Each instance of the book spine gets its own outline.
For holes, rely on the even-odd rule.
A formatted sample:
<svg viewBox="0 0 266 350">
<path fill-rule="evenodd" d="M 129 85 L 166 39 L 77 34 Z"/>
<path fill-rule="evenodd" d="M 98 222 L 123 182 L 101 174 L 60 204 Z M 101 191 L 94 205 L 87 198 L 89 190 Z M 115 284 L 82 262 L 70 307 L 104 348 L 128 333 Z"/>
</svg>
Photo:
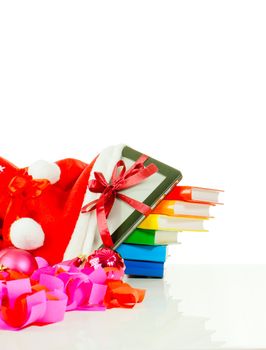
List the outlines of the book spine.
<svg viewBox="0 0 266 350">
<path fill-rule="evenodd" d="M 132 233 L 124 242 L 125 243 L 129 244 L 150 245 L 162 245 L 177 244 L 178 242 L 178 235 L 177 237 L 178 232 L 169 231 L 151 230 L 139 229 L 135 229 Z"/>
<path fill-rule="evenodd" d="M 155 230 L 145 230 L 136 228 L 131 234 L 124 242 L 125 243 L 137 244 L 141 244 L 154 245 L 155 243 Z"/>
<path fill-rule="evenodd" d="M 190 217 L 190 218 L 182 216 L 178 217 L 169 216 L 165 215 L 154 214 L 150 214 L 141 222 L 138 228 L 149 230 L 158 230 L 175 232 L 178 231 L 194 231 L 203 232 L 208 231 L 204 227 L 203 222 L 209 219 L 204 218 Z"/>
<path fill-rule="evenodd" d="M 174 202 L 176 201 L 162 200 L 152 211 L 151 213 L 154 214 L 160 214 L 172 216 L 175 215 L 174 208 Z"/>
<path fill-rule="evenodd" d="M 157 230 L 159 229 L 158 222 L 158 214 L 150 214 L 142 221 L 138 227 L 138 228 L 150 230 Z"/>
<path fill-rule="evenodd" d="M 124 259 L 135 260 L 151 261 L 156 262 L 165 262 L 166 258 L 166 249 L 167 247 L 163 245 L 152 246 L 146 245 L 142 245 L 126 244 L 122 243 L 117 249 L 117 251 Z"/>
<path fill-rule="evenodd" d="M 167 200 L 179 200 L 188 201 L 192 201 L 192 187 L 190 186 L 175 186 L 165 197 L 164 199 Z"/>
<path fill-rule="evenodd" d="M 163 263 L 140 261 L 129 260 L 125 259 L 125 264 L 126 268 L 125 273 L 128 275 L 134 276 L 153 277 L 163 278 L 164 270 L 164 265 Z"/>
</svg>

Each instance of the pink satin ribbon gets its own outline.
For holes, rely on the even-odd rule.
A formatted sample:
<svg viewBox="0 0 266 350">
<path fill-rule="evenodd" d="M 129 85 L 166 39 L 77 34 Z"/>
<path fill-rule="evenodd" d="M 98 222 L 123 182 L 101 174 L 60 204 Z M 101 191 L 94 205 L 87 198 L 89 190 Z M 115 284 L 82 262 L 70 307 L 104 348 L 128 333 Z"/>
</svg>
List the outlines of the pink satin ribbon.
<svg viewBox="0 0 266 350">
<path fill-rule="evenodd" d="M 107 219 L 115 201 L 116 197 L 125 202 L 144 215 L 148 215 L 152 209 L 147 205 L 123 194 L 120 191 L 137 185 L 158 171 L 158 169 L 155 164 L 150 164 L 145 168 L 144 163 L 149 157 L 145 155 L 141 155 L 139 159 L 127 170 L 123 160 L 119 160 L 114 167 L 111 178 L 110 183 L 107 182 L 104 176 L 101 172 L 94 172 L 95 179 L 90 181 L 88 187 L 91 192 L 97 193 L 101 193 L 100 197 L 96 200 L 92 201 L 84 206 L 81 211 L 83 213 L 87 213 L 96 210 L 98 228 L 102 239 L 103 244 L 107 247 L 113 247 L 113 242 L 107 224 Z"/>
<path fill-rule="evenodd" d="M 66 311 L 75 310 L 105 310 L 104 301 L 107 289 L 106 280 L 106 273 L 102 268 L 81 270 L 75 267 L 66 266 L 62 263 L 53 267 L 49 266 L 36 270 L 30 278 L 25 278 L 7 281 L 0 280 L 0 329 L 11 330 L 18 330 L 32 324 L 45 324 L 58 322 L 62 320 Z"/>
<path fill-rule="evenodd" d="M 50 267 L 44 259 L 38 258 L 37 261 L 40 267 L 34 272 L 30 278 L 25 278 L 23 274 L 8 272 L 5 279 L 0 280 L 0 330 L 19 330 L 31 325 L 41 325 L 58 322 L 63 320 L 65 312 L 73 310 L 101 311 L 112 307 L 132 308 L 138 303 L 142 302 L 145 294 L 144 290 L 134 288 L 121 280 L 123 276 L 124 271 L 121 269 L 114 274 L 116 268 L 106 269 L 99 266 L 96 269 L 92 267 L 79 268 L 66 261 Z"/>
<path fill-rule="evenodd" d="M 32 324 L 44 324 L 58 322 L 63 320 L 67 302 L 67 296 L 63 290 L 63 283 L 57 277 L 42 275 L 41 281 L 42 285 L 42 289 L 36 292 L 33 289 L 29 278 L 9 281 L 4 283 L 0 280 L 0 301 L 1 305 L 0 320 L 0 329 L 11 330 L 18 330 Z"/>
</svg>

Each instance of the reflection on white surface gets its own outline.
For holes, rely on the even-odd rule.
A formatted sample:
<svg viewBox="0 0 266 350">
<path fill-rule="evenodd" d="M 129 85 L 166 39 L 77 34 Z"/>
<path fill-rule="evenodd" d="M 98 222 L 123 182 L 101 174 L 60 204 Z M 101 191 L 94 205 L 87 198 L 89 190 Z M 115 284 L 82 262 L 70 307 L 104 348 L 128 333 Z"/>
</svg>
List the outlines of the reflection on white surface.
<svg viewBox="0 0 266 350">
<path fill-rule="evenodd" d="M 168 265 L 167 280 L 170 286 L 170 294 L 177 296 L 182 300 L 179 305 L 179 311 L 192 315 L 200 315 L 209 319 L 205 327 L 216 330 L 211 340 L 224 342 L 222 347 L 228 349 L 266 349 L 266 265 Z"/>
<path fill-rule="evenodd" d="M 0 331 L 0 344 L 3 349 L 62 349 L 66 350 L 97 349 L 130 349 L 221 349 L 266 348 L 266 265 L 172 265 L 168 264 L 165 279 L 129 279 L 133 286 L 147 289 L 145 301 L 137 306 L 132 310 L 124 309 L 114 309 L 103 312 L 67 312 L 64 322 L 43 327 L 31 327 L 20 332 L 12 332 Z"/>
</svg>

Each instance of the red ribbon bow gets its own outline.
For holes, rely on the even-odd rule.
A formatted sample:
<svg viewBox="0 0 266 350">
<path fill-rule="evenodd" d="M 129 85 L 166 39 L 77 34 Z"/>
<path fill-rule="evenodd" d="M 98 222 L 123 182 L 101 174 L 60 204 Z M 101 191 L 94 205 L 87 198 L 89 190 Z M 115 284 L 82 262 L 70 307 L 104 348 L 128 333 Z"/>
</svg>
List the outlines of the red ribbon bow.
<svg viewBox="0 0 266 350">
<path fill-rule="evenodd" d="M 34 179 L 27 173 L 25 169 L 21 169 L 17 171 L 17 175 L 12 178 L 8 186 L 8 190 L 11 197 L 7 208 L 6 213 L 4 220 L 3 231 L 3 235 L 6 235 L 6 240 L 9 241 L 9 237 L 8 233 L 11 225 L 15 220 L 23 216 L 23 209 L 27 204 L 27 200 L 40 196 L 45 189 L 50 185 L 49 181 L 45 179 Z"/>
<path fill-rule="evenodd" d="M 95 179 L 90 181 L 88 187 L 91 192 L 98 193 L 102 193 L 98 199 L 91 202 L 84 206 L 81 211 L 83 213 L 87 213 L 96 209 L 98 228 L 104 245 L 108 247 L 113 247 L 113 242 L 107 224 L 107 219 L 115 201 L 116 197 L 125 202 L 143 214 L 148 215 L 152 209 L 149 206 L 125 195 L 126 194 L 119 193 L 119 191 L 132 187 L 140 183 L 158 171 L 158 169 L 155 164 L 149 164 L 146 168 L 143 163 L 147 160 L 148 156 L 142 154 L 139 159 L 127 170 L 123 160 L 119 160 L 114 167 L 111 178 L 110 183 L 107 182 L 104 176 L 101 172 L 94 172 Z"/>
</svg>

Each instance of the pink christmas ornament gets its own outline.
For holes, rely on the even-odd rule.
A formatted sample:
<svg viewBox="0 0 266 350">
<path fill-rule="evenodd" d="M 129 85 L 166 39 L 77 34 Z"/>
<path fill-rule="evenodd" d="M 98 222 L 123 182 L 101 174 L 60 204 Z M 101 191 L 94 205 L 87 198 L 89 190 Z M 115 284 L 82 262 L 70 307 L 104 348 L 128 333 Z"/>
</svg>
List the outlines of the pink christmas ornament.
<svg viewBox="0 0 266 350">
<path fill-rule="evenodd" d="M 10 251 L 11 250 L 17 249 L 13 247 L 9 247 L 7 248 L 1 249 L 0 252 L 0 258 L 6 253 Z"/>
<path fill-rule="evenodd" d="M 35 271 L 38 267 L 37 263 L 33 255 L 32 255 L 28 252 L 20 249 L 13 248 L 9 249 L 8 249 L 1 255 L 0 260 L 0 267 L 5 268 L 17 271 L 25 274 L 29 276 Z"/>
</svg>

